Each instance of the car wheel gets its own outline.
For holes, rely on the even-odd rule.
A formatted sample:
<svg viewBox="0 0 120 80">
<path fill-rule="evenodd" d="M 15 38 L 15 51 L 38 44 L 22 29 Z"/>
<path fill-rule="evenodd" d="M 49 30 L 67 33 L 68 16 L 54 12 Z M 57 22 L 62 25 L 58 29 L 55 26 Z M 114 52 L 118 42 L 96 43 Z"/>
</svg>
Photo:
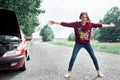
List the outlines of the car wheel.
<svg viewBox="0 0 120 80">
<path fill-rule="evenodd" d="M 28 56 L 27 61 L 30 60 L 30 56 Z"/>
<path fill-rule="evenodd" d="M 25 71 L 26 69 L 26 67 L 25 62 L 23 66 L 19 68 L 19 71 Z"/>
</svg>

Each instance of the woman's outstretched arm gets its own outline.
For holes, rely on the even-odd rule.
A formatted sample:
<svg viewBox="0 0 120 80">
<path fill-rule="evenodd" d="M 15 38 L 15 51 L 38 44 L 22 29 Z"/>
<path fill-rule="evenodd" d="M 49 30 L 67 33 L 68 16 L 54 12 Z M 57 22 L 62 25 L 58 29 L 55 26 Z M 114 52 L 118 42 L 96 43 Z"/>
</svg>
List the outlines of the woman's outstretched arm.
<svg viewBox="0 0 120 80">
<path fill-rule="evenodd" d="M 113 27 L 117 26 L 113 23 L 109 23 L 111 24 L 102 24 L 103 29 L 105 27 Z"/>
<path fill-rule="evenodd" d="M 98 24 L 94 23 L 91 23 L 93 28 L 97 28 L 104 27 L 102 28 L 111 27 L 115 27 L 115 24 L 114 23 L 106 24 L 96 23 Z"/>
<path fill-rule="evenodd" d="M 77 22 L 68 22 L 70 23 L 64 22 L 60 22 L 52 21 L 47 22 L 51 25 L 55 24 L 60 25 L 67 27 L 73 27 L 71 28 L 75 27 L 76 23 Z"/>
<path fill-rule="evenodd" d="M 61 22 L 51 21 L 49 21 L 49 24 L 52 25 L 54 24 L 61 25 Z"/>
</svg>

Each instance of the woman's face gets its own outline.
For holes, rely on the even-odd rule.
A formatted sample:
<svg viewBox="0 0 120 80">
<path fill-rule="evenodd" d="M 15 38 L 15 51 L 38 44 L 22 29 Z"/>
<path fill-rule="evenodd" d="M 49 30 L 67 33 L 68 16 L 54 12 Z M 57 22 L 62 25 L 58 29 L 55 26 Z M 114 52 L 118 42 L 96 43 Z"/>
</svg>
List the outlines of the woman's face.
<svg viewBox="0 0 120 80">
<path fill-rule="evenodd" d="M 80 19 L 81 19 L 82 22 L 87 22 L 88 20 L 88 19 L 87 15 L 83 14 Z"/>
</svg>

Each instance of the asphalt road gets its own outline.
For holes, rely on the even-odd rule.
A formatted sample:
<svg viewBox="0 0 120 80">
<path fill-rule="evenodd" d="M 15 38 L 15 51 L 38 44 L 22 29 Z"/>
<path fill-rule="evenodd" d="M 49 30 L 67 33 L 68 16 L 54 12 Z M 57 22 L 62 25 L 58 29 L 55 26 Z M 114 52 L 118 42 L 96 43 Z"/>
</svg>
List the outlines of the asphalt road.
<svg viewBox="0 0 120 80">
<path fill-rule="evenodd" d="M 0 80 L 120 80 L 120 55 L 116 55 L 98 52 L 95 52 L 102 70 L 104 74 L 104 76 L 103 78 L 99 78 L 98 79 L 97 74 L 93 65 L 93 63 L 90 57 L 87 52 L 83 49 L 81 49 L 81 51 L 79 53 L 74 66 L 73 69 L 71 78 L 67 79 L 64 78 L 64 74 L 66 73 L 68 66 L 71 55 L 72 49 L 71 47 L 61 46 L 44 43 L 42 43 L 37 41 L 32 43 L 30 48 L 31 60 L 27 62 L 27 70 L 23 72 L 22 72 L 15 70 L 4 71 L 0 71 Z"/>
</svg>

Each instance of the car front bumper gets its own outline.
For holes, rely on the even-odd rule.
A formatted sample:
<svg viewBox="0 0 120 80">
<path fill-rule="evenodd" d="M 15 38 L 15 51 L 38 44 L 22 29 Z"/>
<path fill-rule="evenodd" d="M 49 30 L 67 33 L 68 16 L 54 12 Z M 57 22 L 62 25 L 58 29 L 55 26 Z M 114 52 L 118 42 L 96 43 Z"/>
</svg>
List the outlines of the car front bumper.
<svg viewBox="0 0 120 80">
<path fill-rule="evenodd" d="M 4 70 L 8 69 L 17 68 L 21 67 L 24 63 L 25 57 L 23 56 L 20 56 L 16 57 L 10 57 L 4 58 L 0 58 L 0 70 Z"/>
</svg>

